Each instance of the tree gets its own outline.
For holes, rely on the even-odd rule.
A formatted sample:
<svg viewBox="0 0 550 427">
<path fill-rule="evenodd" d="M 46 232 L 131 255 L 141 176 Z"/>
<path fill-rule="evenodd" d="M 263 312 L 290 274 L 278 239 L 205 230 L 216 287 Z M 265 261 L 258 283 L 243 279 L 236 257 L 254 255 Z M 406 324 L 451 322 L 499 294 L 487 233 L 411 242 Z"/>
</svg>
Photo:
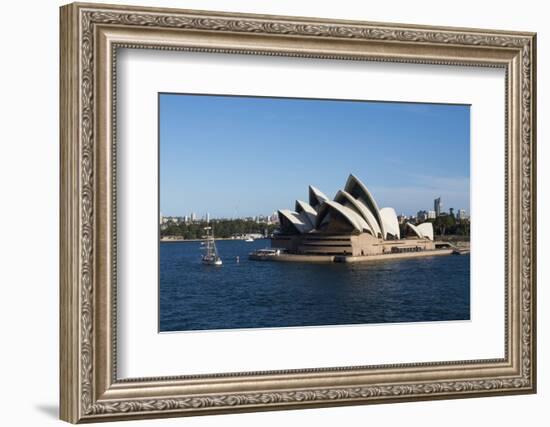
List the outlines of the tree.
<svg viewBox="0 0 550 427">
<path fill-rule="evenodd" d="M 213 226 L 215 237 L 224 238 L 229 238 L 235 236 L 246 234 L 255 233 L 263 234 L 266 230 L 269 235 L 278 227 L 273 224 L 268 224 L 264 222 L 259 223 L 251 220 L 236 219 L 232 220 L 214 220 L 209 223 L 204 221 L 196 223 L 187 223 L 171 224 L 161 231 L 161 237 L 165 237 L 169 236 L 176 237 L 180 237 L 184 239 L 201 239 L 204 234 L 204 227 L 209 226 Z"/>
</svg>

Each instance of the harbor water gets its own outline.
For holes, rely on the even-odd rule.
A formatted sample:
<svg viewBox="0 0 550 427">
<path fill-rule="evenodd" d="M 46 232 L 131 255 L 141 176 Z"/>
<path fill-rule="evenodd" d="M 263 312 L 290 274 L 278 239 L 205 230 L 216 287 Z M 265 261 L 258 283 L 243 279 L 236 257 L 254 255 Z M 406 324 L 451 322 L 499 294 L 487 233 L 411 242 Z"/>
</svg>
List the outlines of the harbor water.
<svg viewBox="0 0 550 427">
<path fill-rule="evenodd" d="M 224 240 L 215 242 L 224 265 L 218 267 L 201 264 L 200 242 L 173 242 L 160 244 L 160 273 L 159 277 L 160 311 L 159 328 L 160 332 L 302 326 L 345 325 L 380 323 L 470 320 L 470 255 L 442 256 L 348 264 L 328 263 L 324 264 L 264 262 L 248 260 L 249 251 L 269 247 L 268 239 L 249 242 L 238 240 Z"/>
</svg>

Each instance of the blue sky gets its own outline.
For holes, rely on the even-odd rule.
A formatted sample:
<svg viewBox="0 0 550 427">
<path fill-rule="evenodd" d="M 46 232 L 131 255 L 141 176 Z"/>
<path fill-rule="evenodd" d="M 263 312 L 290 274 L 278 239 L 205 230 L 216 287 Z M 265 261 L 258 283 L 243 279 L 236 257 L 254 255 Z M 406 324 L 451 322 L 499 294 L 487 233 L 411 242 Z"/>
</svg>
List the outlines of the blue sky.
<svg viewBox="0 0 550 427">
<path fill-rule="evenodd" d="M 350 172 L 365 183 L 381 207 L 392 206 L 398 213 L 413 214 L 422 209 L 433 209 L 433 199 L 441 195 L 444 210 L 464 208 L 469 214 L 470 158 L 470 107 L 465 105 L 342 101 L 202 95 L 160 94 L 160 208 L 163 215 L 183 216 L 195 212 L 199 217 L 209 212 L 211 217 L 237 217 L 269 214 L 278 209 L 293 208 L 295 199 L 307 200 L 309 183 L 314 185 L 330 197 L 343 187 Z"/>
</svg>

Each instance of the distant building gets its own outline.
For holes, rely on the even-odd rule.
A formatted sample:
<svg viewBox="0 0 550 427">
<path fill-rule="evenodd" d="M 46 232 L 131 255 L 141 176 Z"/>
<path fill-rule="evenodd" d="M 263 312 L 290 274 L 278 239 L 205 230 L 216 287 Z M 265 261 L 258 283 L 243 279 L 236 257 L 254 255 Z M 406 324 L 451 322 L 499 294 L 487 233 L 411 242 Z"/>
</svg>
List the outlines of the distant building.
<svg viewBox="0 0 550 427">
<path fill-rule="evenodd" d="M 466 219 L 469 217 L 466 215 L 466 211 L 463 209 L 459 209 L 457 215 L 457 219 L 462 220 Z"/>
<path fill-rule="evenodd" d="M 434 200 L 434 209 L 436 216 L 437 217 L 441 215 L 441 207 L 442 209 L 441 197 L 439 197 Z"/>
<path fill-rule="evenodd" d="M 210 216 L 208 211 L 206 214 L 206 223 L 209 223 L 210 221 Z"/>
<path fill-rule="evenodd" d="M 428 212 L 429 211 L 421 210 L 417 212 L 417 220 L 418 222 L 425 221 L 428 219 Z"/>
<path fill-rule="evenodd" d="M 436 212 L 434 210 L 431 210 L 427 211 L 427 219 L 435 219 L 437 215 L 436 216 Z"/>
<path fill-rule="evenodd" d="M 269 218 L 269 223 L 273 224 L 277 224 L 279 223 L 279 219 L 278 214 L 277 212 L 273 212 L 271 216 Z"/>
<path fill-rule="evenodd" d="M 191 214 L 191 222 L 195 222 L 197 218 L 196 214 L 197 213 L 193 212 Z"/>
<path fill-rule="evenodd" d="M 452 216 L 454 216 L 454 208 L 450 208 L 449 210 L 449 214 Z"/>
</svg>

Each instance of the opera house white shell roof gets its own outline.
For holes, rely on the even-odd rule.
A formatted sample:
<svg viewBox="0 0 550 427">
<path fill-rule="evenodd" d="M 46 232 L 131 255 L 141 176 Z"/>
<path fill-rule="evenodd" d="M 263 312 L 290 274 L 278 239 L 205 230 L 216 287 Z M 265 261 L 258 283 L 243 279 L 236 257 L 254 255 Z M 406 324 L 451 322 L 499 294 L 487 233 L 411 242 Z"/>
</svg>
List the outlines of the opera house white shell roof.
<svg viewBox="0 0 550 427">
<path fill-rule="evenodd" d="M 373 236 L 378 237 L 382 237 L 382 233 L 378 222 L 370 210 L 362 203 L 358 200 L 354 198 L 348 192 L 340 190 L 335 197 L 335 201 L 349 207 L 352 206 L 352 208 L 362 216 L 369 226 L 369 231 Z"/>
<path fill-rule="evenodd" d="M 365 232 L 370 232 L 371 230 L 367 222 L 356 211 L 337 202 L 327 200 L 322 206 L 318 214 L 316 228 L 319 230 L 348 231 L 346 227 L 336 223 L 342 221 L 338 221 L 338 215 L 348 226 L 352 227 L 352 231 Z"/>
<path fill-rule="evenodd" d="M 329 199 L 326 195 L 316 188 L 310 185 L 309 188 L 309 202 L 310 206 L 314 208 L 317 212 L 318 211 L 320 207 L 325 201 L 329 200 Z"/>
<path fill-rule="evenodd" d="M 408 225 L 414 232 L 418 237 L 422 238 L 426 238 L 433 241 L 434 240 L 434 236 L 433 227 L 431 223 L 428 222 L 417 225 L 414 225 L 410 223 L 407 223 L 407 227 Z"/>
<path fill-rule="evenodd" d="M 369 233 L 376 237 L 384 239 L 401 239 L 400 230 L 395 210 L 391 207 L 379 208 L 375 200 L 365 185 L 354 175 L 350 174 L 343 190 L 338 191 L 334 200 L 330 200 L 327 196 L 314 186 L 309 186 L 309 203 L 297 199 L 294 211 L 284 209 L 278 211 L 282 232 L 286 234 L 301 234 L 313 232 L 340 233 Z M 433 240 L 433 228 L 431 223 L 425 223 L 418 226 L 409 225 L 418 237 Z"/>
<path fill-rule="evenodd" d="M 350 174 L 346 183 L 345 187 L 345 191 L 352 195 L 355 198 L 366 206 L 375 217 L 378 224 L 381 230 L 382 236 L 384 239 L 386 236 L 384 226 L 377 203 L 370 193 L 366 186 L 356 177 L 352 174 Z"/>
<path fill-rule="evenodd" d="M 389 235 L 393 236 L 393 238 L 399 239 L 400 237 L 399 223 L 398 222 L 396 213 L 394 209 L 390 207 L 385 207 L 380 210 L 380 214 L 384 229 L 386 233 L 386 238 Z"/>
<path fill-rule="evenodd" d="M 301 214 L 301 217 L 305 218 L 308 222 L 311 227 L 315 227 L 316 223 L 317 212 L 312 206 L 305 202 L 300 200 L 296 200 L 295 209 L 298 214 Z"/>
<path fill-rule="evenodd" d="M 278 211 L 279 221 L 284 231 L 286 232 L 302 234 L 311 231 L 313 227 L 306 218 L 305 215 L 299 214 L 296 212 L 285 209 Z"/>
</svg>

